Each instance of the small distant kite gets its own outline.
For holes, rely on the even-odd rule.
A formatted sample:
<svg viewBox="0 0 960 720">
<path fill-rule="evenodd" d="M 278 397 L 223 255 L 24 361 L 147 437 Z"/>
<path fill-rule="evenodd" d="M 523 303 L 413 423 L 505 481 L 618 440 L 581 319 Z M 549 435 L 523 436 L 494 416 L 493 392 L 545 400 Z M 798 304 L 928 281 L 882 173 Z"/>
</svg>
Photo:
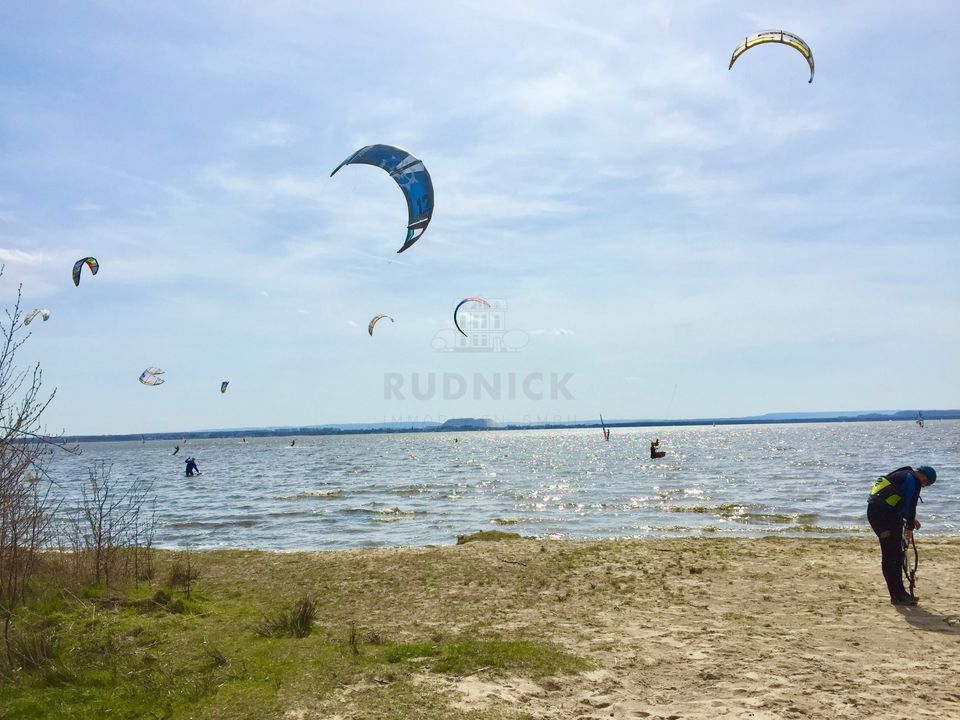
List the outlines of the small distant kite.
<svg viewBox="0 0 960 720">
<path fill-rule="evenodd" d="M 492 307 L 489 302 L 483 298 L 479 297 L 467 297 L 458 303 L 454 311 L 454 322 L 457 329 L 460 333 L 466 337 L 466 334 L 460 326 L 458 322 L 457 314 L 461 306 L 469 302 L 476 302 L 488 308 Z"/>
<path fill-rule="evenodd" d="M 225 380 L 221 382 L 220 389 L 221 394 L 225 393 L 230 382 Z"/>
<path fill-rule="evenodd" d="M 766 30 L 747 37 L 733 52 L 728 69 L 730 69 L 738 58 L 749 49 L 758 45 L 773 42 L 787 45 L 794 48 L 804 56 L 810 68 L 810 78 L 808 82 L 812 83 L 814 75 L 814 61 L 810 47 L 799 36 L 783 30 Z"/>
<path fill-rule="evenodd" d="M 402 149 L 388 145 L 378 144 L 363 147 L 344 161 L 331 173 L 331 178 L 342 167 L 349 164 L 366 164 L 380 167 L 389 173 L 402 190 L 408 205 L 408 231 L 403 245 L 397 253 L 402 253 L 415 243 L 424 232 L 431 219 L 434 206 L 434 192 L 431 178 L 422 161 Z"/>
<path fill-rule="evenodd" d="M 368 332 L 371 337 L 373 334 L 374 328 L 377 323 L 382 319 L 389 319 L 392 323 L 394 322 L 393 318 L 387 315 L 383 314 L 379 314 L 374 317 L 370 322 L 368 326 Z"/>
<path fill-rule="evenodd" d="M 162 384 L 166 381 L 160 376 L 164 374 L 164 370 L 156 367 L 149 367 L 140 374 L 139 382 L 145 385 L 154 386 Z"/>
<path fill-rule="evenodd" d="M 33 309 L 25 318 L 23 324 L 24 326 L 28 325 L 38 316 L 40 316 L 44 322 L 48 320 L 51 314 L 48 309 Z"/>
<path fill-rule="evenodd" d="M 75 286 L 79 285 L 82 267 L 85 265 L 89 268 L 91 275 L 96 275 L 99 269 L 98 261 L 92 257 L 87 257 L 79 260 L 73 265 L 72 276 Z"/>
</svg>

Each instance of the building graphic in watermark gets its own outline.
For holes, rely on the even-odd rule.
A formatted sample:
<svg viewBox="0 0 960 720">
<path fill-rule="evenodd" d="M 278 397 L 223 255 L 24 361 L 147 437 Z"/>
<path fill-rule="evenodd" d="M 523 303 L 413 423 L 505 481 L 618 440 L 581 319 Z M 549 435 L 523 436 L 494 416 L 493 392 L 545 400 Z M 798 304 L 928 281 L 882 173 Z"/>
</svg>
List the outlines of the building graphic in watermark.
<svg viewBox="0 0 960 720">
<path fill-rule="evenodd" d="M 466 352 L 470 353 L 515 352 L 522 350 L 529 342 L 529 334 L 522 330 L 509 328 L 506 319 L 507 304 L 503 299 L 488 300 L 490 307 L 486 307 L 478 302 L 468 303 L 457 313 L 456 320 L 463 333 L 453 329 L 444 329 L 437 332 L 431 343 L 434 350 L 440 352 Z"/>
<path fill-rule="evenodd" d="M 409 373 L 389 372 L 383 375 L 383 400 L 395 402 L 489 403 L 530 403 L 568 401 L 575 400 L 572 390 L 573 372 L 511 370 L 504 372 L 421 371 Z M 461 302 L 455 312 L 454 327 L 437 331 L 430 343 L 436 352 L 482 353 L 520 352 L 528 345 L 531 334 L 523 330 L 509 328 L 507 321 L 507 302 L 499 299 L 492 300 L 470 297 Z M 488 429 L 500 422 L 485 418 L 466 418 Z M 458 422 L 464 418 L 452 418 Z"/>
</svg>

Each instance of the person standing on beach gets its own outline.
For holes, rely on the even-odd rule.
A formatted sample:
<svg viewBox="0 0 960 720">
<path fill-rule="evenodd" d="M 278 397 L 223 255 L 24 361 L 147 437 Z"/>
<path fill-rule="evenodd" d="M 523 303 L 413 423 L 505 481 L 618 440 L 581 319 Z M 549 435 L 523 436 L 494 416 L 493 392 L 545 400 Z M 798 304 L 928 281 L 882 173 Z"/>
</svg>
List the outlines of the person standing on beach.
<svg viewBox="0 0 960 720">
<path fill-rule="evenodd" d="M 916 508 L 921 489 L 936 482 L 937 473 L 931 466 L 920 466 L 916 468 L 904 466 L 879 478 L 871 490 L 867 507 L 867 517 L 871 527 L 877 536 L 881 547 L 881 568 L 890 596 L 891 603 L 898 605 L 917 605 L 918 599 L 907 592 L 903 583 L 902 568 L 904 552 L 904 544 L 913 540 L 913 531 L 920 528 L 920 522 L 916 520 Z"/>
</svg>

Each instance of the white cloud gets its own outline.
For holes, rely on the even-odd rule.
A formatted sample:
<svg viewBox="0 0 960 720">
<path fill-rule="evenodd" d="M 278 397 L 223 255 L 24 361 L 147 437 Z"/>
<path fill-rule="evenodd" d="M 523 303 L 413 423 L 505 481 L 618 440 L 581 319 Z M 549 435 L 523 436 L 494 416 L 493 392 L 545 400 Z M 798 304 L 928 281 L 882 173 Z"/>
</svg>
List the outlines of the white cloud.
<svg viewBox="0 0 960 720">
<path fill-rule="evenodd" d="M 45 257 L 43 253 L 26 251 L 15 248 L 4 248 L 0 247 L 0 262 L 11 265 L 38 265 L 45 261 Z"/>
<path fill-rule="evenodd" d="M 0 262 L 7 263 L 4 290 L 22 282 L 31 302 L 56 310 L 58 324 L 37 341 L 39 357 L 60 386 L 56 423 L 79 431 L 184 429 L 190 424 L 368 420 L 384 414 L 368 380 L 400 362 L 469 371 L 495 361 L 433 352 L 429 343 L 460 297 L 475 293 L 508 301 L 508 324 L 540 336 L 509 360 L 537 368 L 568 365 L 596 385 L 597 401 L 623 417 L 635 416 L 636 398 L 620 399 L 618 378 L 661 377 L 661 415 L 675 383 L 689 388 L 691 414 L 777 410 L 765 388 L 780 387 L 785 400 L 832 404 L 812 379 L 843 367 L 832 386 L 860 387 L 857 405 L 867 407 L 881 390 L 854 369 L 868 362 L 878 375 L 901 372 L 883 344 L 930 340 L 949 358 L 960 352 L 960 331 L 946 321 L 958 308 L 958 94 L 951 74 L 960 61 L 957 43 L 928 29 L 956 25 L 957 10 L 943 2 L 904 10 L 869 3 L 797 5 L 773 12 L 767 2 L 730 5 L 716 0 L 597 5 L 536 0 L 526 3 L 433 4 L 425 14 L 384 3 L 348 6 L 295 1 L 268 7 L 215 2 L 188 11 L 174 7 L 138 8 L 133 26 L 109 6 L 67 11 L 57 24 L 27 5 L 9 18 L 9 68 L 42 54 L 53 64 L 35 83 L 0 90 L 12 109 L 0 122 L 0 141 L 7 150 L 0 171 Z M 200 348 L 176 374 L 180 381 L 228 366 L 241 389 L 243 369 L 258 377 L 260 402 L 232 392 L 232 414 L 184 417 L 178 403 L 148 418 L 116 383 L 148 355 L 186 344 Z M 408 211 L 397 185 L 379 169 L 359 166 L 328 173 L 355 149 L 375 141 L 400 145 L 421 156 L 434 177 L 437 211 L 423 239 L 400 256 Z M 728 71 L 729 54 L 740 35 L 773 23 L 795 30 L 813 44 L 818 78 L 808 86 L 802 59 L 787 48 L 767 48 Z M 960 404 L 957 374 L 934 368 L 895 388 L 905 404 L 924 394 Z M 398 324 L 372 348 L 354 320 L 380 311 L 396 316 Z M 101 259 L 102 272 L 77 290 L 68 279 L 73 260 L 88 253 Z M 305 376 L 339 378 L 323 404 L 296 391 Z M 77 375 L 91 379 L 101 400 L 95 415 L 69 390 Z M 113 82 L 77 93 L 79 79 L 107 74 Z M 384 42 L 371 26 L 418 43 Z M 913 292 L 914 277 L 924 277 L 935 295 Z"/>
<path fill-rule="evenodd" d="M 242 124 L 235 130 L 240 142 L 259 147 L 283 147 L 296 143 L 300 138 L 300 132 L 292 125 L 278 120 L 263 120 Z"/>
</svg>

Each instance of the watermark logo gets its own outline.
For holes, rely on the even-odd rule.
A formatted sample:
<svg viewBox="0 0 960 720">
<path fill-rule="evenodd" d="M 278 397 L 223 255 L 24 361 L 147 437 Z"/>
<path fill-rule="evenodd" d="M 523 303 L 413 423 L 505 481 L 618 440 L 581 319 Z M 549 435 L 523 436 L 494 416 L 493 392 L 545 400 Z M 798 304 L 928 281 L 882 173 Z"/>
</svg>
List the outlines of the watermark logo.
<svg viewBox="0 0 960 720">
<path fill-rule="evenodd" d="M 456 319 L 465 335 L 452 328 L 440 330 L 435 335 L 431 343 L 434 350 L 440 352 L 488 353 L 521 351 L 529 342 L 529 334 L 522 330 L 509 328 L 507 322 L 507 304 L 503 299 L 489 300 L 490 308 L 475 302 L 464 305 L 458 313 Z"/>
<path fill-rule="evenodd" d="M 573 377 L 573 373 L 496 373 L 489 375 L 478 373 L 467 375 L 459 373 L 427 373 L 413 373 L 408 377 L 401 373 L 385 373 L 384 378 L 384 400 L 406 400 L 410 399 L 423 401 L 441 399 L 445 401 L 468 399 L 476 400 L 509 401 L 517 400 L 542 401 L 575 400 L 568 386 Z"/>
<path fill-rule="evenodd" d="M 570 389 L 573 372 L 497 372 L 491 373 L 415 372 L 410 374 L 396 373 L 384 373 L 383 398 L 387 401 L 463 401 L 571 401 L 575 399 Z M 529 344 L 531 336 L 539 333 L 509 328 L 507 321 L 507 304 L 503 299 L 486 300 L 479 298 L 470 298 L 463 303 L 455 318 L 455 322 L 464 332 L 451 328 L 441 330 L 434 335 L 431 345 L 436 352 L 484 353 L 519 352 Z"/>
</svg>

